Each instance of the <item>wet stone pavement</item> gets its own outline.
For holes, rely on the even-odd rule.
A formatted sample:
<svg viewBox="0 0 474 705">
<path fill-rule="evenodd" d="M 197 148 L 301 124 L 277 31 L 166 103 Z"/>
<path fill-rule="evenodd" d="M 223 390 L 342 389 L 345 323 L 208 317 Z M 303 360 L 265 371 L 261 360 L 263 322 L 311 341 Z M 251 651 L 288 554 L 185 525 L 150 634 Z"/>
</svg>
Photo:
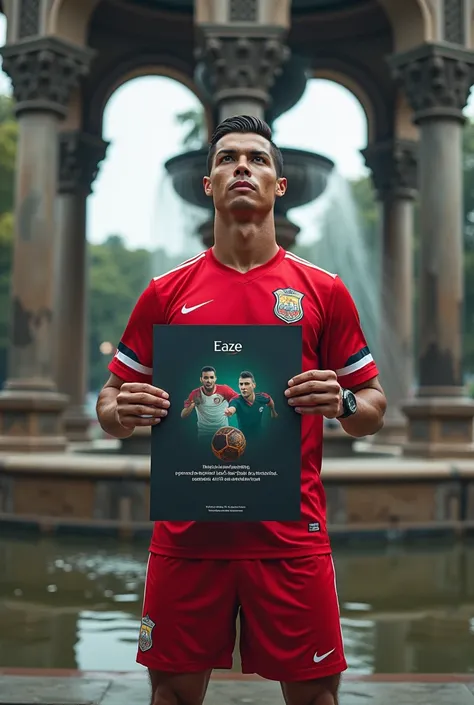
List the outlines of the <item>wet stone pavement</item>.
<svg viewBox="0 0 474 705">
<path fill-rule="evenodd" d="M 0 705 L 150 705 L 150 690 L 145 673 L 137 678 L 137 674 L 103 674 L 99 673 L 67 676 L 4 674 L 0 673 Z M 381 677 L 366 680 L 345 678 L 341 689 L 340 705 L 438 705 L 474 705 L 474 673 L 471 678 L 467 676 L 421 677 L 414 680 L 410 675 L 405 681 L 403 675 Z M 284 705 L 279 684 L 260 680 L 217 678 L 211 681 L 204 705 Z"/>
</svg>

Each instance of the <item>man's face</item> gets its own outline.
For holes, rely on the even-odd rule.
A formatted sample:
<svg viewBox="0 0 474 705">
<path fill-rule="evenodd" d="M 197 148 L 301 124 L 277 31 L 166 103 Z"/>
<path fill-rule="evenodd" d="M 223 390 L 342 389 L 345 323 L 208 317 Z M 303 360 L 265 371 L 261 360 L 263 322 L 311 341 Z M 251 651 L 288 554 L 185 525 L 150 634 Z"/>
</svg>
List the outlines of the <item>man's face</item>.
<svg viewBox="0 0 474 705">
<path fill-rule="evenodd" d="M 212 197 L 217 211 L 231 212 L 242 217 L 255 212 L 267 213 L 273 209 L 276 197 L 283 196 L 286 191 L 286 179 L 277 177 L 268 140 L 256 134 L 232 133 L 223 137 L 216 145 L 213 165 L 210 176 L 204 178 L 204 187 L 206 195 Z"/>
<path fill-rule="evenodd" d="M 201 382 L 202 385 L 206 391 L 211 391 L 214 387 L 216 383 L 216 374 L 212 371 L 206 371 L 202 373 Z"/>
<path fill-rule="evenodd" d="M 252 396 L 255 388 L 256 384 L 252 379 L 248 378 L 239 378 L 239 389 L 242 396 L 247 399 Z"/>
</svg>

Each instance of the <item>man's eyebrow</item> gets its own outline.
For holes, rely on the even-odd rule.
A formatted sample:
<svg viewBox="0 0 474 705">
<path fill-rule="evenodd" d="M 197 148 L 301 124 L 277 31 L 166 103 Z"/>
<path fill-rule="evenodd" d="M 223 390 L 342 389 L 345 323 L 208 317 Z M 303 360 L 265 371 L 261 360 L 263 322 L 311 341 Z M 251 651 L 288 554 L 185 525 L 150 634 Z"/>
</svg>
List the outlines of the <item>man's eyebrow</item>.
<svg viewBox="0 0 474 705">
<path fill-rule="evenodd" d="M 220 155 L 234 155 L 237 153 L 237 149 L 220 149 L 217 154 L 217 156 Z M 264 150 L 250 150 L 250 154 L 253 156 L 263 156 L 270 157 L 269 153 Z"/>
</svg>

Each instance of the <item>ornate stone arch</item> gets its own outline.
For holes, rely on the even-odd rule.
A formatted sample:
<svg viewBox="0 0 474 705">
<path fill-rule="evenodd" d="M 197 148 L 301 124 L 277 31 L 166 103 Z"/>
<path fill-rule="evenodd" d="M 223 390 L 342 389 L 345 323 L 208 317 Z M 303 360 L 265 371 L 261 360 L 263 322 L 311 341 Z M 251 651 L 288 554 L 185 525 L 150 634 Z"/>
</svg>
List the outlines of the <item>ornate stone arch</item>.
<svg viewBox="0 0 474 705">
<path fill-rule="evenodd" d="M 357 67 L 352 60 L 330 57 L 320 57 L 312 62 L 313 77 L 328 79 L 341 85 L 351 92 L 358 100 L 367 118 L 368 132 L 368 143 L 384 139 L 393 134 L 394 113 L 392 97 L 383 86 L 371 78 L 366 66 Z"/>
<path fill-rule="evenodd" d="M 116 90 L 128 81 L 135 78 L 154 75 L 171 78 L 189 88 L 203 105 L 209 134 L 211 133 L 213 126 L 213 115 L 212 108 L 201 93 L 191 77 L 193 72 L 188 65 L 171 56 L 155 54 L 145 54 L 131 57 L 102 70 L 101 76 L 90 89 L 84 103 L 84 113 L 83 117 L 85 129 L 92 134 L 101 135 L 104 110 L 109 99 Z"/>
<path fill-rule="evenodd" d="M 48 17 L 47 28 L 47 33 L 55 35 L 81 45 L 87 45 L 87 33 L 90 20 L 94 11 L 100 0 L 82 0 L 79 2 L 76 0 L 52 0 L 51 10 Z"/>
<path fill-rule="evenodd" d="M 434 41 L 438 38 L 435 17 L 431 6 L 428 0 L 377 0 L 384 10 L 391 23 L 394 41 L 394 52 L 401 52 L 413 47 L 426 41 Z"/>
</svg>

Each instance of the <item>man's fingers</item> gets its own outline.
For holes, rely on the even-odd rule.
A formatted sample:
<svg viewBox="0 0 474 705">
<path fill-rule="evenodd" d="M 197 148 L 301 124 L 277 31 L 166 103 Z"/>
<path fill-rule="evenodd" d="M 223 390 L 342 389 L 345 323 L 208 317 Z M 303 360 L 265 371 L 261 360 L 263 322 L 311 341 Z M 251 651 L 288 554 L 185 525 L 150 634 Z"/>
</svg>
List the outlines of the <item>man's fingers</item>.
<svg viewBox="0 0 474 705">
<path fill-rule="evenodd" d="M 292 386 L 285 391 L 285 395 L 290 398 L 312 393 L 313 394 L 325 393 L 330 392 L 337 393 L 338 389 L 337 381 L 333 383 L 326 381 L 310 380 L 297 385 Z"/>
<path fill-rule="evenodd" d="M 337 380 L 337 374 L 332 370 L 309 370 L 304 372 L 297 375 L 288 381 L 288 386 L 291 387 L 311 381 L 320 381 Z"/>
<path fill-rule="evenodd" d="M 122 406 L 129 405 L 136 405 L 165 408 L 169 408 L 170 404 L 168 398 L 160 397 L 144 392 L 131 392 L 126 390 L 124 391 L 121 390 L 117 396 L 117 404 Z"/>
<path fill-rule="evenodd" d="M 131 383 L 124 383 L 121 387 L 120 391 L 123 392 L 132 393 L 147 394 L 153 396 L 154 398 L 161 397 L 167 399 L 169 398 L 169 394 L 165 391 L 160 388 L 154 386 L 146 383 L 138 383 L 135 382 Z"/>
<path fill-rule="evenodd" d="M 162 421 L 162 418 L 156 417 L 148 417 L 126 416 L 120 419 L 121 425 L 129 429 L 133 429 L 137 427 L 141 427 L 154 426 L 158 424 Z"/>
<path fill-rule="evenodd" d="M 306 407 L 304 406 L 298 407 L 294 410 L 301 415 L 317 415 L 324 416 L 328 418 L 334 418 L 334 405 L 322 405 L 318 406 L 311 406 Z"/>
<path fill-rule="evenodd" d="M 167 409 L 156 406 L 152 406 L 135 404 L 118 405 L 118 412 L 121 417 L 144 417 L 148 416 L 159 417 L 163 417 L 167 415 L 168 411 Z"/>
<path fill-rule="evenodd" d="M 327 405 L 333 405 L 338 403 L 338 398 L 333 395 L 335 394 L 324 393 L 320 394 L 310 394 L 293 397 L 289 400 L 289 404 L 294 407 L 305 406 L 321 407 Z"/>
</svg>

